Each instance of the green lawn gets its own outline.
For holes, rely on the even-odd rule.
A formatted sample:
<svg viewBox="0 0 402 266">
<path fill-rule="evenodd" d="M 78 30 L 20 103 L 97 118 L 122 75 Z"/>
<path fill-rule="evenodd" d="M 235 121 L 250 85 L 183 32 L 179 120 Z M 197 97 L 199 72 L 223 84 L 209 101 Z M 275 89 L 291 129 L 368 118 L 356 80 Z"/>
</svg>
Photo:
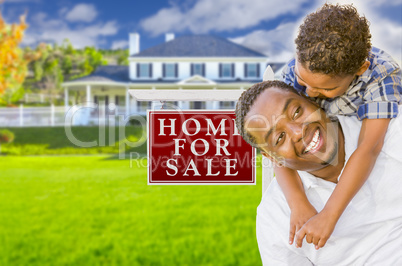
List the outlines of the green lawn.
<svg viewBox="0 0 402 266">
<path fill-rule="evenodd" d="M 46 157 L 23 157 L 1 156 L 0 164 L 0 265 L 261 265 L 255 234 L 255 224 L 256 210 L 261 197 L 261 186 L 258 178 L 257 186 L 147 186 L 146 167 L 136 165 L 141 163 L 146 166 L 146 161 L 134 161 L 131 169 L 129 160 L 114 160 L 104 156 Z"/>
</svg>

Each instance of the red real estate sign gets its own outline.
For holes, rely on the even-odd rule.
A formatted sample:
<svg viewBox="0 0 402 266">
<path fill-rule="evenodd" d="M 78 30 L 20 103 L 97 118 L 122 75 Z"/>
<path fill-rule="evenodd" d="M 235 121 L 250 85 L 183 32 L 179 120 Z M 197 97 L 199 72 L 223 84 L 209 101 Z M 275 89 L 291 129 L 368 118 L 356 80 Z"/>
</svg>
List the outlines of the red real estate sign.
<svg viewBox="0 0 402 266">
<path fill-rule="evenodd" d="M 255 163 L 256 150 L 244 141 L 237 131 L 235 124 L 235 116 L 234 111 L 215 110 L 211 111 L 190 111 L 158 110 L 148 112 L 148 184 L 256 184 L 256 168 Z"/>
</svg>

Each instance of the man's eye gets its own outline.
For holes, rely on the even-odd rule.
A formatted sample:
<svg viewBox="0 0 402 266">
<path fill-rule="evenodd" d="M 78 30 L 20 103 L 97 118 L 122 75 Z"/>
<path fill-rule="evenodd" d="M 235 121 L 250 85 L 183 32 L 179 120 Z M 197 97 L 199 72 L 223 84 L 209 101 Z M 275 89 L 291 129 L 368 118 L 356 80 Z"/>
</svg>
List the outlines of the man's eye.
<svg viewBox="0 0 402 266">
<path fill-rule="evenodd" d="M 299 107 L 298 107 L 293 115 L 293 120 L 297 118 L 300 112 L 301 108 Z"/>
<path fill-rule="evenodd" d="M 284 132 L 282 132 L 279 136 L 275 144 L 276 145 L 281 141 L 284 136 Z"/>
</svg>

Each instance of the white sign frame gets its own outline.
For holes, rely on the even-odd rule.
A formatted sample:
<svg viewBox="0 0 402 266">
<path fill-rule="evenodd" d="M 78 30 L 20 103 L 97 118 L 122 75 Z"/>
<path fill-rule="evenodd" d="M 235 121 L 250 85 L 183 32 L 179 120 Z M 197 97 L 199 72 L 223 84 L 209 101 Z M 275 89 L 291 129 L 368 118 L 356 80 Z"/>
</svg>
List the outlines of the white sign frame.
<svg viewBox="0 0 402 266">
<path fill-rule="evenodd" d="M 127 91 L 136 101 L 237 101 L 241 95 L 244 90 L 228 90 L 224 89 L 220 90 L 206 90 L 208 89 L 200 90 L 193 89 L 171 90 L 143 90 L 131 89 Z M 274 173 L 271 161 L 263 155 L 262 157 L 262 194 L 264 194 L 270 183 L 274 177 Z"/>
</svg>

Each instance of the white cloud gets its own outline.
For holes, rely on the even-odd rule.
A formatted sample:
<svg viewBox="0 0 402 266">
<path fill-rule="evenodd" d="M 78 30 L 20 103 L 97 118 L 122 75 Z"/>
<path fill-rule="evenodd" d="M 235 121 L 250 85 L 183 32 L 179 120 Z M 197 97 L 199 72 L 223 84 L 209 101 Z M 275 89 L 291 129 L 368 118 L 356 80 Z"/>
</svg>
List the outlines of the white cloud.
<svg viewBox="0 0 402 266">
<path fill-rule="evenodd" d="M 302 5 L 309 2 L 308 0 L 299 0 L 289 1 L 285 4 L 279 4 L 275 1 L 257 0 L 199 0 L 192 8 L 185 8 L 174 5 L 168 8 L 164 8 L 160 10 L 154 15 L 144 19 L 140 22 L 140 26 L 146 31 L 154 36 L 167 32 L 180 32 L 188 30 L 194 33 L 206 33 L 212 31 L 227 31 L 239 29 L 243 29 L 257 25 L 263 21 L 273 19 L 284 14 L 295 14 L 303 10 Z"/>
<path fill-rule="evenodd" d="M 119 26 L 116 21 L 101 22 L 89 25 L 77 27 L 73 27 L 64 20 L 60 19 L 50 19 L 47 14 L 41 12 L 33 16 L 26 34 L 23 40 L 23 44 L 28 45 L 34 45 L 40 42 L 55 42 L 60 43 L 67 37 L 76 48 L 82 48 L 86 46 L 97 46 L 102 43 L 102 37 L 115 35 L 118 31 Z M 58 12 L 64 12 L 62 10 Z"/>
<path fill-rule="evenodd" d="M 402 18 L 402 5 L 400 0 L 380 0 L 381 4 L 373 0 L 369 0 L 371 3 L 362 0 L 358 1 L 348 1 L 352 2 L 362 16 L 364 14 L 371 23 L 370 28 L 372 35 L 372 45 L 382 49 L 392 55 L 392 57 L 402 64 L 402 24 L 398 24 L 387 17 L 379 16 L 378 9 L 385 6 L 397 6 L 401 9 L 400 18 Z M 246 35 L 233 38 L 231 40 L 242 45 L 269 55 L 272 62 L 279 61 L 287 61 L 295 52 L 294 40 L 297 34 L 297 30 L 302 20 L 296 22 L 283 24 L 279 25 L 276 29 L 270 30 L 260 30 L 254 31 Z M 321 1 L 312 9 L 305 12 L 304 16 L 320 7 L 325 2 Z M 346 3 L 347 1 L 343 1 L 339 3 Z M 333 3 L 340 1 L 330 1 Z"/>
<path fill-rule="evenodd" d="M 67 7 L 63 7 L 65 8 L 61 8 L 58 12 L 59 15 L 63 17 L 66 15 L 69 10 Z"/>
<path fill-rule="evenodd" d="M 244 36 L 234 38 L 230 39 L 231 41 L 261 52 L 269 56 L 269 62 L 285 62 L 289 60 L 293 57 L 295 48 L 294 41 L 296 35 L 296 31 L 299 23 L 287 23 L 279 25 L 276 29 L 266 31 L 264 30 L 258 30 Z"/>
<path fill-rule="evenodd" d="M 116 40 L 118 41 L 113 41 L 111 48 L 112 50 L 123 49 L 127 48 L 129 43 L 127 40 Z"/>
<path fill-rule="evenodd" d="M 345 0 L 340 3 L 352 3 L 357 9 L 360 14 L 365 16 L 370 22 L 370 29 L 372 36 L 372 44 L 377 47 L 386 51 L 401 64 L 402 63 L 402 2 L 399 0 L 353 0 L 355 1 Z M 397 20 L 392 20 L 387 17 L 382 15 L 378 12 L 381 7 L 394 7 L 399 9 L 399 20 L 401 23 L 396 23 Z M 333 3 L 340 2 L 338 1 L 330 1 Z"/>
<path fill-rule="evenodd" d="M 73 9 L 68 12 L 65 17 L 68 21 L 75 22 L 91 22 L 96 18 L 98 13 L 94 5 L 81 3 L 74 6 Z"/>
</svg>

